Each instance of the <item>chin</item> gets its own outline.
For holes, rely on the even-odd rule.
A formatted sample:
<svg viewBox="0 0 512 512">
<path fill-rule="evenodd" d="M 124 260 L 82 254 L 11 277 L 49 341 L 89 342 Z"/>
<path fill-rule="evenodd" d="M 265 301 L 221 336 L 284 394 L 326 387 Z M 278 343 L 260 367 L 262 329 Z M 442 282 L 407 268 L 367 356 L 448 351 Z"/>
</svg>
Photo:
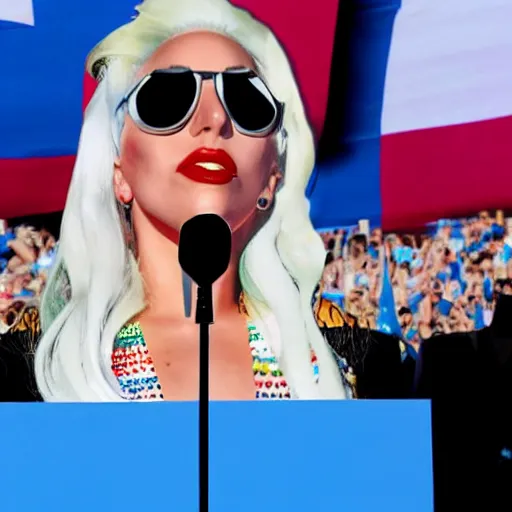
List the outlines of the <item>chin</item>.
<svg viewBox="0 0 512 512">
<path fill-rule="evenodd" d="M 230 227 L 233 233 L 237 231 L 250 222 L 254 215 L 255 209 L 248 206 L 234 209 L 233 206 L 223 205 L 219 204 L 219 201 L 213 202 L 204 201 L 197 201 L 193 204 L 172 204 L 166 212 L 159 211 L 147 212 L 148 216 L 154 225 L 162 232 L 168 234 L 171 232 L 179 233 L 184 223 L 196 216 L 206 214 L 212 214 L 217 215 L 224 219 Z M 173 211 L 168 211 L 172 208 Z"/>
</svg>

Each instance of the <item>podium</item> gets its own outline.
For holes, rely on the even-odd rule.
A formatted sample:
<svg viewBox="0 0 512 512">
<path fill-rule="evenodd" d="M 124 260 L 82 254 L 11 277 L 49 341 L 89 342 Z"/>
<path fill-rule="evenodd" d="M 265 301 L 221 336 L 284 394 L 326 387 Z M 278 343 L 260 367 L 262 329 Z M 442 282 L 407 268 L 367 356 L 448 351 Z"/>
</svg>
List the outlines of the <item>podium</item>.
<svg viewBox="0 0 512 512">
<path fill-rule="evenodd" d="M 214 512 L 308 511 L 373 512 L 432 512 L 433 506 L 430 404 L 422 401 L 326 401 L 310 402 L 290 401 L 212 402 L 210 406 L 210 510 Z M 0 404 L 1 437 L 0 486 L 2 512 L 37 512 L 47 510 L 54 512 L 155 511 L 198 512 L 198 403 L 157 403 L 91 404 Z"/>
</svg>

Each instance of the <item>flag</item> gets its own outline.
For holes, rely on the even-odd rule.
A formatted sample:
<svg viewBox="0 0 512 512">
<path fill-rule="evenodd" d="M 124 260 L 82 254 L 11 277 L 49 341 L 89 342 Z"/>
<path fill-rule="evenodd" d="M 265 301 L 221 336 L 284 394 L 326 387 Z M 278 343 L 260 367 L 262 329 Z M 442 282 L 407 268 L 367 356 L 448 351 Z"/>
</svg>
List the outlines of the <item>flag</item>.
<svg viewBox="0 0 512 512">
<path fill-rule="evenodd" d="M 75 159 L 84 106 L 95 88 L 93 80 L 84 76 L 85 60 L 89 51 L 114 29 L 130 21 L 140 0 L 31 0 L 16 0 L 18 8 L 11 7 L 11 0 L 0 0 L 0 19 L 7 20 L 0 27 L 0 43 L 3 73 L 0 84 L 0 219 L 58 211 L 63 208 Z M 277 4 L 271 0 L 236 0 L 234 4 L 244 7 L 272 28 L 287 50 L 297 75 L 311 122 L 318 136 L 322 130 L 328 94 L 331 60 L 338 5 L 338 0 L 322 0 L 313 7 L 306 1 L 299 6 L 295 0 L 281 0 Z M 31 22 L 27 11 L 21 7 L 33 8 L 33 26 L 18 24 Z"/>
<path fill-rule="evenodd" d="M 310 198 L 312 223 L 318 228 L 357 224 L 361 217 L 388 230 L 416 228 L 436 219 L 469 214 L 483 208 L 511 208 L 512 170 L 512 69 L 508 64 L 512 51 L 512 35 L 507 20 L 512 19 L 512 2 L 506 0 L 330 0 L 297 2 L 293 0 L 234 0 L 272 28 L 287 50 L 299 83 L 310 122 L 319 141 L 317 163 L 307 193 Z M 94 81 L 84 76 L 85 57 L 91 48 L 112 30 L 131 19 L 137 0 L 17 0 L 15 9 L 9 0 L 0 0 L 0 43 L 4 71 L 0 85 L 0 191 L 0 219 L 63 209 L 75 156 L 84 107 L 94 90 Z"/>
<path fill-rule="evenodd" d="M 512 3 L 508 0 L 404 0 L 395 20 L 386 75 L 382 116 L 381 175 L 383 225 L 391 228 L 403 225 L 405 217 L 414 226 L 441 216 L 462 216 L 485 208 L 510 208 L 512 204 L 511 188 L 512 184 L 512 68 L 509 64 L 512 54 L 512 33 L 510 26 Z"/>
<path fill-rule="evenodd" d="M 402 337 L 402 331 L 397 317 L 395 302 L 391 280 L 389 275 L 388 262 L 386 257 L 383 258 L 382 281 L 382 288 L 379 300 L 379 313 L 377 321 L 377 330 L 387 334 L 392 334 Z"/>
<path fill-rule="evenodd" d="M 34 21 L 33 0 L 0 0 L 0 22 L 3 26 L 3 28 L 8 28 L 8 23 L 32 26 L 34 25 Z"/>
<path fill-rule="evenodd" d="M 315 183 L 310 189 L 313 222 L 319 227 L 354 224 L 363 217 L 388 230 L 416 228 L 441 217 L 463 216 L 485 208 L 510 208 L 512 204 L 512 68 L 509 64 L 512 57 L 512 3 L 508 0 L 367 0 L 359 2 L 347 20 L 338 19 L 337 37 L 341 41 L 341 33 L 350 32 L 349 43 L 344 43 L 346 51 L 336 48 L 338 61 L 334 60 L 326 123 L 323 134 L 326 138 L 315 173 Z"/>
</svg>

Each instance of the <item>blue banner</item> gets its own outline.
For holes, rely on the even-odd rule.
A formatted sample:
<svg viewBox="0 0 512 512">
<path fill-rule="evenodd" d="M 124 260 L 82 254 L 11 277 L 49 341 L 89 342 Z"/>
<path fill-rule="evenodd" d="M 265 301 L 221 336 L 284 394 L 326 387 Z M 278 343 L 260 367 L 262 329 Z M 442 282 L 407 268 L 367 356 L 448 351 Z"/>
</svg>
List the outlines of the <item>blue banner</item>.
<svg viewBox="0 0 512 512">
<path fill-rule="evenodd" d="M 210 423 L 210 512 L 308 511 L 381 512 L 429 512 L 433 510 L 430 414 L 429 402 L 411 401 L 345 401 L 211 403 Z M 198 409 L 195 403 L 73 405 L 54 404 L 2 405 L 0 411 L 3 445 L 0 460 L 0 486 L 3 512 L 122 510 L 123 512 L 161 510 L 198 512 Z"/>
</svg>

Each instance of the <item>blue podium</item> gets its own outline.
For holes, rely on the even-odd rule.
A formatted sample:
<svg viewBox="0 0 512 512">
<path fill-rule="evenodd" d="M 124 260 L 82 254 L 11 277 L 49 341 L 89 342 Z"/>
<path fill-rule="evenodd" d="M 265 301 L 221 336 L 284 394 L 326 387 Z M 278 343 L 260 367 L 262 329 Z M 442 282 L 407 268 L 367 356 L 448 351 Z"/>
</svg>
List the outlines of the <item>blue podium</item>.
<svg viewBox="0 0 512 512">
<path fill-rule="evenodd" d="M 390 401 L 302 402 L 282 402 L 210 403 L 210 511 L 215 512 L 307 511 L 378 512 L 431 512 L 433 508 L 430 406 L 426 401 Z M 50 512 L 157 511 L 198 512 L 198 486 L 197 403 L 131 403 L 120 404 L 2 404 L 0 408 L 2 450 L 0 460 L 0 508 L 3 512 Z"/>
</svg>

